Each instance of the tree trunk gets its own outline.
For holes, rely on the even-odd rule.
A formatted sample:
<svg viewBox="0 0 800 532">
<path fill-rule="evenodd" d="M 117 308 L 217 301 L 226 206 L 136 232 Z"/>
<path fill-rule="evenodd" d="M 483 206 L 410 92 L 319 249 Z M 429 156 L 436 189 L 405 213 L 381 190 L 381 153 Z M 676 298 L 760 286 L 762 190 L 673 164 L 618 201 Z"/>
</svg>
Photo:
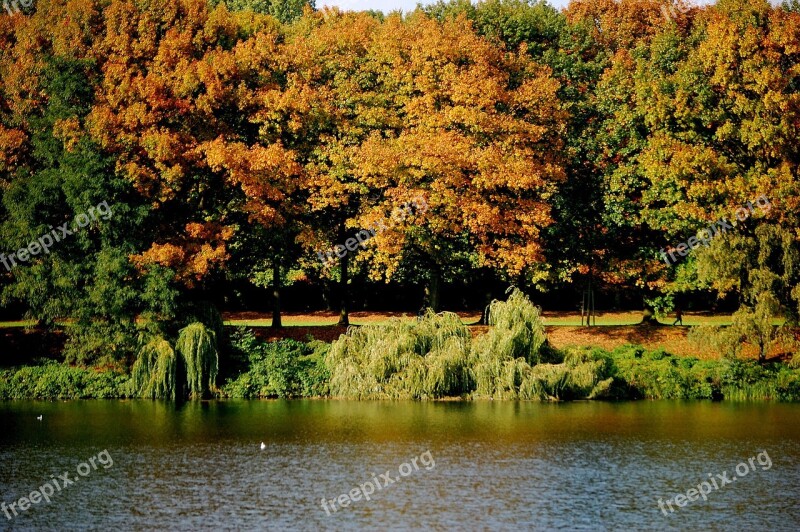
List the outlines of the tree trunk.
<svg viewBox="0 0 800 532">
<path fill-rule="evenodd" d="M 430 274 L 428 287 L 426 291 L 427 293 L 428 306 L 435 312 L 439 312 L 440 308 L 440 298 L 441 276 L 438 271 L 435 270 Z"/>
<path fill-rule="evenodd" d="M 280 267 L 280 263 L 278 259 L 273 260 L 273 296 L 274 302 L 273 306 L 272 325 L 273 328 L 282 328 L 281 309 L 281 303 L 280 294 L 281 286 Z"/>
<path fill-rule="evenodd" d="M 323 281 L 322 292 L 322 296 L 325 307 L 326 310 L 331 311 L 335 310 L 336 306 L 335 301 L 335 288 L 331 282 L 327 279 Z"/>
<path fill-rule="evenodd" d="M 485 302 L 484 310 L 483 310 L 481 319 L 479 323 L 480 325 L 484 325 L 488 326 L 490 319 L 490 309 L 492 300 L 491 293 L 487 291 Z"/>
<path fill-rule="evenodd" d="M 640 325 L 660 325 L 656 317 L 655 309 L 645 303 L 644 306 L 643 316 Z"/>
<path fill-rule="evenodd" d="M 340 282 L 340 295 L 341 299 L 340 304 L 340 316 L 338 324 L 340 326 L 349 326 L 349 315 L 348 308 L 349 294 L 348 281 L 349 277 L 348 273 L 349 259 L 349 254 L 345 254 L 340 260 L 341 275 Z"/>
</svg>

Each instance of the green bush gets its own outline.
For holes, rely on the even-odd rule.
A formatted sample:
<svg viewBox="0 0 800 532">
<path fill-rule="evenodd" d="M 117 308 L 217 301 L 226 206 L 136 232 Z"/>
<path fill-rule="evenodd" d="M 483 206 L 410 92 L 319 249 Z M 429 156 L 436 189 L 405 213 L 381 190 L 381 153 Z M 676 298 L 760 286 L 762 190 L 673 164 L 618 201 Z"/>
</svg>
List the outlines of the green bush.
<svg viewBox="0 0 800 532">
<path fill-rule="evenodd" d="M 69 366 L 51 361 L 39 366 L 26 366 L 8 370 L 0 371 L 0 400 L 25 399 L 47 400 L 66 399 L 105 399 L 125 396 L 125 386 L 127 378 L 124 374 L 108 371 L 100 371 Z"/>
<path fill-rule="evenodd" d="M 124 366 L 124 361 L 135 353 L 139 331 L 135 324 L 124 322 L 108 322 L 98 321 L 87 324 L 78 323 L 66 327 L 67 340 L 63 353 L 65 361 L 69 364 L 83 365 Z"/>
<path fill-rule="evenodd" d="M 314 341 L 307 344 L 292 340 L 284 340 L 272 343 L 264 342 L 257 339 L 252 331 L 239 331 L 233 336 L 233 349 L 247 358 L 248 369 L 227 382 L 222 388 L 221 393 L 224 397 L 245 398 L 313 397 L 327 395 L 329 374 L 323 361 L 330 345 L 321 342 Z"/>
<path fill-rule="evenodd" d="M 360 399 L 473 397 L 551 401 L 594 399 L 696 399 L 745 401 L 758 400 L 800 401 L 800 369 L 783 364 L 762 364 L 729 358 L 710 360 L 674 356 L 662 350 L 649 351 L 638 345 L 626 345 L 609 352 L 599 348 L 579 347 L 558 351 L 547 345 L 538 311 L 524 296 L 514 293 L 506 306 L 495 302 L 495 328 L 472 341 L 469 331 L 456 314 L 430 312 L 416 321 L 393 320 L 383 325 L 354 327 L 332 344 L 315 341 L 305 343 L 289 340 L 270 343 L 258 339 L 253 332 L 242 328 L 233 335 L 231 346 L 234 374 L 217 393 L 230 398 L 277 398 L 333 396 Z M 157 338 L 143 347 L 128 379 L 120 373 L 78 368 L 52 362 L 0 372 L 0 399 L 49 399 L 133 397 L 174 398 L 181 375 L 195 381 L 192 391 L 212 388 L 216 371 L 215 334 L 199 323 L 185 328 L 174 352 L 167 340 Z M 184 360 L 195 365 L 193 372 L 178 368 Z"/>
<path fill-rule="evenodd" d="M 649 351 L 639 345 L 626 345 L 609 352 L 596 348 L 570 348 L 560 352 L 547 345 L 540 313 L 522 293 L 514 291 L 507 302 L 493 302 L 490 321 L 495 325 L 487 334 L 469 341 L 467 329 L 454 315 L 427 315 L 417 322 L 393 321 L 386 325 L 355 328 L 335 342 L 326 361 L 331 373 L 331 390 L 334 395 L 349 398 L 434 398 L 462 396 L 552 401 L 587 399 L 659 399 L 800 400 L 800 371 L 781 365 L 773 367 L 733 360 L 702 361 L 692 357 L 676 357 L 661 349 Z"/>
<path fill-rule="evenodd" d="M 563 356 L 563 362 L 559 364 L 539 364 L 533 367 L 528 371 L 520 388 L 519 397 L 523 399 L 542 400 L 565 400 L 610 397 L 613 383 L 611 376 L 613 363 L 609 355 L 601 350 L 586 348 L 575 348 L 566 351 Z"/>
</svg>

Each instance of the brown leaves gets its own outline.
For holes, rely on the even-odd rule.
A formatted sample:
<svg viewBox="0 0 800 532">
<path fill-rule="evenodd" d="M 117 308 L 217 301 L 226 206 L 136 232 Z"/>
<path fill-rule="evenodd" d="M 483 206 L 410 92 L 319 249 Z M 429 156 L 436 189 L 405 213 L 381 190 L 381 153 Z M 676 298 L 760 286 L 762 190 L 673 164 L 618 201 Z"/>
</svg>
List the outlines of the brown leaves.
<svg viewBox="0 0 800 532">
<path fill-rule="evenodd" d="M 212 170 L 224 172 L 230 182 L 240 185 L 248 200 L 246 208 L 258 222 L 268 226 L 286 224 L 286 213 L 291 210 L 291 205 L 282 205 L 298 186 L 297 178 L 301 172 L 301 167 L 295 160 L 295 154 L 278 143 L 267 146 L 256 145 L 249 147 L 239 142 L 225 142 L 222 137 L 201 146 L 200 151 L 205 154 L 206 160 Z"/>
<path fill-rule="evenodd" d="M 191 223 L 186 225 L 183 234 L 171 242 L 161 244 L 155 243 L 146 251 L 142 254 L 131 256 L 131 260 L 141 271 L 154 264 L 171 268 L 176 271 L 176 280 L 191 288 L 196 282 L 201 281 L 215 269 L 222 266 L 229 258 L 225 243 L 232 238 L 234 232 L 231 228 L 212 223 Z"/>
</svg>

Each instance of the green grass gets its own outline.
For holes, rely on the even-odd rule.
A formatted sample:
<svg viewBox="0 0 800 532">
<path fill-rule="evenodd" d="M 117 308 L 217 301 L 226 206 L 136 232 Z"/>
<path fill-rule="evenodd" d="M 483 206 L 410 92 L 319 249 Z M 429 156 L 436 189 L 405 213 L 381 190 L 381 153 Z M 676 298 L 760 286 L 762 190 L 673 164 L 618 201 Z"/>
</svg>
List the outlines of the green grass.
<svg viewBox="0 0 800 532">
<path fill-rule="evenodd" d="M 600 326 L 628 326 L 635 325 L 641 321 L 641 318 L 629 318 L 607 317 L 599 316 L 593 321 L 593 325 Z M 545 316 L 544 321 L 546 326 L 582 326 L 580 316 L 574 317 L 559 317 Z"/>
<path fill-rule="evenodd" d="M 281 324 L 285 327 L 314 327 L 335 326 L 338 320 L 334 319 L 329 320 L 319 319 L 310 320 L 302 319 L 293 319 L 289 317 L 284 317 Z M 254 320 L 224 320 L 224 325 L 234 327 L 253 327 L 260 328 L 272 326 L 272 319 L 258 319 Z"/>
<path fill-rule="evenodd" d="M 328 327 L 337 325 L 338 317 L 310 319 L 302 316 L 288 316 L 282 318 L 283 327 Z M 683 326 L 711 325 L 730 325 L 732 321 L 730 315 L 715 315 L 713 316 L 692 316 L 684 317 Z M 641 321 L 641 316 L 636 313 L 629 316 L 598 316 L 595 322 L 596 326 L 635 326 Z M 581 326 L 581 320 L 579 316 L 558 317 L 546 316 L 544 321 L 547 326 Z M 271 327 L 272 319 L 256 319 L 254 320 L 227 320 L 223 323 L 227 326 L 260 327 Z M 350 319 L 351 325 L 387 325 L 391 319 L 399 319 L 403 321 L 412 321 L 417 319 L 414 315 L 402 318 L 366 319 Z M 672 325 L 675 317 L 658 320 L 662 325 Z M 469 324 L 476 322 L 478 318 L 461 320 Z M 775 325 L 781 325 L 783 320 L 775 319 Z"/>
<path fill-rule="evenodd" d="M 284 327 L 329 327 L 337 325 L 338 317 L 322 318 L 311 318 L 304 316 L 284 316 L 282 322 Z M 596 326 L 632 326 L 640 323 L 641 317 L 637 312 L 629 315 L 614 314 L 607 316 L 598 316 L 596 320 Z M 732 321 L 730 315 L 713 315 L 711 316 L 685 316 L 683 320 L 683 326 L 713 325 L 718 326 L 730 325 Z M 272 318 L 239 320 L 224 320 L 224 326 L 249 327 L 263 328 L 272 326 Z M 581 326 L 580 316 L 545 316 L 545 325 L 550 326 Z M 351 319 L 351 325 L 385 325 L 389 323 L 390 317 L 385 318 L 357 319 Z M 7 328 L 22 328 L 32 326 L 36 323 L 32 320 L 22 320 L 18 321 L 0 321 L 0 329 Z M 660 324 L 672 325 L 674 317 L 659 319 Z M 417 317 L 410 315 L 399 319 L 411 321 Z M 778 326 L 784 323 L 782 319 L 776 319 L 773 324 Z M 466 323 L 474 323 L 478 318 L 473 319 L 461 319 Z"/>
<path fill-rule="evenodd" d="M 24 320 L 20 321 L 0 321 L 0 328 L 18 328 L 27 327 L 35 325 L 35 321 L 31 320 Z"/>
<path fill-rule="evenodd" d="M 712 315 L 708 316 L 684 316 L 683 321 L 683 326 L 694 326 L 705 325 L 724 326 L 731 325 L 732 320 L 730 315 Z M 641 316 L 637 314 L 629 316 L 624 316 L 615 315 L 607 316 L 598 316 L 592 325 L 601 326 L 631 326 L 638 325 L 641 321 Z M 581 326 L 581 320 L 579 316 L 557 317 L 545 315 L 545 324 L 548 326 L 570 326 L 577 327 Z M 662 318 L 657 321 L 663 325 L 671 326 L 675 320 L 675 316 Z M 776 319 L 772 322 L 775 326 L 779 326 L 784 323 L 785 319 Z"/>
<path fill-rule="evenodd" d="M 283 327 L 329 327 L 338 325 L 338 317 L 324 318 L 316 318 L 310 319 L 304 316 L 285 316 L 281 318 Z M 265 319 L 245 320 L 225 320 L 223 325 L 237 327 L 272 327 L 272 318 Z M 388 316 L 384 318 L 372 319 L 350 319 L 350 324 L 359 326 L 364 325 L 386 325 L 393 319 L 398 319 L 404 321 L 412 321 L 416 320 L 416 316 L 411 316 L 399 318 L 393 318 Z"/>
</svg>

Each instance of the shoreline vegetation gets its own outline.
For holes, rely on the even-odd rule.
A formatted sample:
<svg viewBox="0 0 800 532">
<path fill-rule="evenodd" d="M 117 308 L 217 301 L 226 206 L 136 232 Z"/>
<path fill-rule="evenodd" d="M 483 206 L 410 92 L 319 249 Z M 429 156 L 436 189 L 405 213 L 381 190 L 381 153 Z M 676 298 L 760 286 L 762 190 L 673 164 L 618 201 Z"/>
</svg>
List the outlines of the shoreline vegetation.
<svg viewBox="0 0 800 532">
<path fill-rule="evenodd" d="M 180 331 L 174 343 L 165 338 L 153 338 L 142 347 L 129 372 L 122 368 L 81 368 L 50 360 L 34 365 L 0 370 L 0 400 L 115 399 L 138 398 L 163 399 L 229 399 L 324 398 L 367 400 L 398 399 L 427 400 L 518 400 L 547 401 L 660 399 L 800 401 L 800 366 L 797 356 L 786 361 L 775 359 L 760 362 L 735 356 L 739 349 L 717 360 L 675 356 L 662 349 L 647 349 L 640 345 L 624 345 L 611 350 L 586 346 L 556 348 L 548 341 L 541 310 L 515 289 L 505 301 L 494 301 L 489 312 L 490 325 L 484 333 L 475 336 L 456 313 L 428 313 L 415 320 L 392 319 L 385 323 L 352 327 L 333 342 L 285 339 L 271 342 L 259 339 L 253 330 L 240 327 L 228 339 L 213 318 L 207 325 L 196 321 Z M 731 334 L 727 326 L 718 333 Z"/>
</svg>

